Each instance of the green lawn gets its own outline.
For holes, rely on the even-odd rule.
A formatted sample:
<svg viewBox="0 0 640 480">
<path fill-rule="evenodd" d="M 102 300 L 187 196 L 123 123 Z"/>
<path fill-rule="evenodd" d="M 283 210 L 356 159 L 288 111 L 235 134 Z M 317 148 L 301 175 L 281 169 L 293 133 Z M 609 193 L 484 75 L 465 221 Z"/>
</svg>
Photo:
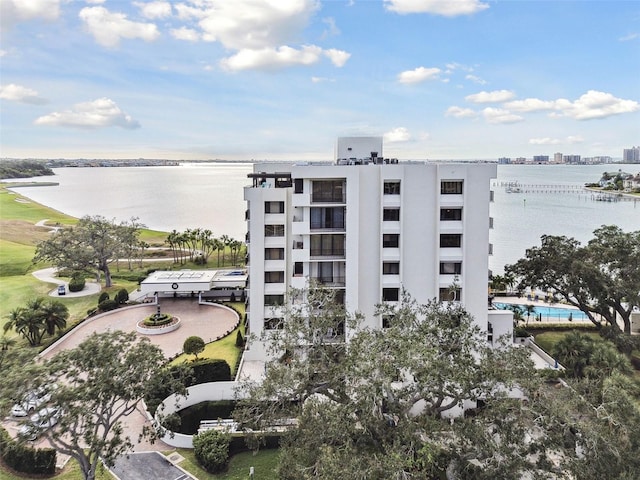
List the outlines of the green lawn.
<svg viewBox="0 0 640 480">
<path fill-rule="evenodd" d="M 536 334 L 534 332 L 535 338 L 535 342 L 545 351 L 550 354 L 552 353 L 555 345 L 572 331 L 568 330 L 566 331 L 549 331 Z M 582 331 L 580 332 L 591 337 L 597 341 L 606 341 L 600 336 L 598 332 L 592 331 Z"/>
<path fill-rule="evenodd" d="M 45 219 L 49 219 L 49 224 L 53 224 L 57 223 L 64 224 L 72 224 L 76 222 L 76 219 L 72 217 L 50 208 L 32 201 L 18 193 L 13 193 L 0 185 L 0 217 L 4 220 L 24 220 L 32 223 L 36 223 Z"/>
<path fill-rule="evenodd" d="M 178 465 L 200 480 L 247 480 L 249 477 L 249 469 L 253 465 L 256 480 L 278 480 L 274 472 L 278 462 L 278 450 L 261 450 L 255 455 L 251 452 L 243 452 L 232 457 L 227 472 L 219 474 L 209 474 L 198 465 L 192 450 L 181 449 L 177 452 L 186 459 Z"/>
</svg>

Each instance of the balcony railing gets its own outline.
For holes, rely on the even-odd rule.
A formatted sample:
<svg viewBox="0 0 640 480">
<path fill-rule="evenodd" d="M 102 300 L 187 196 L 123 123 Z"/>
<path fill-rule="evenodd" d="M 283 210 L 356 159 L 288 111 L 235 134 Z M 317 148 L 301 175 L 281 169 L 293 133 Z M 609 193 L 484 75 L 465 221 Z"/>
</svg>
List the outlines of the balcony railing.
<svg viewBox="0 0 640 480">
<path fill-rule="evenodd" d="M 315 257 L 345 257 L 345 249 L 310 249 L 310 256 Z"/>
<path fill-rule="evenodd" d="M 328 276 L 310 277 L 314 280 L 320 284 L 326 286 L 343 287 L 345 286 L 346 278 L 343 276 L 337 276 Z"/>
</svg>

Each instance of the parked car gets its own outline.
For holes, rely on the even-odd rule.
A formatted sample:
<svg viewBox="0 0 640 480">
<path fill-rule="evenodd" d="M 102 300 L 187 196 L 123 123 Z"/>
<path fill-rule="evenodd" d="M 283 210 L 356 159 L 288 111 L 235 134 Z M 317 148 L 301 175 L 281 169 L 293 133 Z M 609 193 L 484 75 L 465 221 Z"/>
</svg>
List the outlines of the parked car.
<svg viewBox="0 0 640 480">
<path fill-rule="evenodd" d="M 64 295 L 66 295 L 66 289 L 65 285 L 59 285 L 57 289 L 58 294 L 59 296 Z"/>
<path fill-rule="evenodd" d="M 16 417 L 25 417 L 35 411 L 51 399 L 51 392 L 57 388 L 56 383 L 48 386 L 42 386 L 35 390 L 30 390 L 26 392 L 21 401 L 13 405 L 11 410 L 11 414 Z"/>
<path fill-rule="evenodd" d="M 53 427 L 57 424 L 60 417 L 60 409 L 53 407 L 44 407 L 30 417 L 20 428 L 18 432 L 19 437 L 24 439 L 33 441 L 41 435 L 45 431 Z"/>
</svg>

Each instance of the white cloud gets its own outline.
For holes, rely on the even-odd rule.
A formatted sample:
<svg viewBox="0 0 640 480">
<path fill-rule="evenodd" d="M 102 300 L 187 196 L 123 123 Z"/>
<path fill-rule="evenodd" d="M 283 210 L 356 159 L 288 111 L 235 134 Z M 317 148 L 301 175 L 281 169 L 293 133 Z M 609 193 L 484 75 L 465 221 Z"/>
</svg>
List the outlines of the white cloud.
<svg viewBox="0 0 640 480">
<path fill-rule="evenodd" d="M 578 120 L 585 120 L 605 118 L 613 115 L 636 112 L 640 110 L 640 104 L 633 100 L 627 100 L 618 98 L 609 93 L 592 90 L 590 90 L 573 102 L 565 99 L 559 99 L 555 101 L 555 108 L 558 113 L 553 116 L 569 117 Z"/>
<path fill-rule="evenodd" d="M 553 110 L 555 107 L 555 101 L 546 101 L 535 98 L 528 98 L 523 100 L 516 100 L 509 102 L 505 103 L 503 106 L 508 109 L 520 112 L 532 112 L 546 110 Z"/>
<path fill-rule="evenodd" d="M 333 49 L 328 49 L 323 51 L 323 54 L 337 67 L 343 67 L 348 60 L 351 56 L 351 54 L 347 52 L 341 50 Z"/>
<path fill-rule="evenodd" d="M 465 80 L 466 79 L 478 84 L 483 85 L 487 84 L 487 81 L 475 75 L 469 74 L 465 76 Z"/>
<path fill-rule="evenodd" d="M 407 128 L 403 127 L 397 127 L 385 133 L 384 133 L 383 137 L 385 142 L 391 143 L 404 142 L 411 140 L 411 136 Z"/>
<path fill-rule="evenodd" d="M 232 56 L 222 60 L 221 63 L 222 67 L 231 71 L 237 71 L 253 69 L 276 69 L 298 65 L 309 65 L 317 63 L 324 52 L 320 47 L 311 45 L 297 49 L 287 46 L 282 46 L 277 48 L 249 49 L 244 49 Z"/>
<path fill-rule="evenodd" d="M 51 21 L 57 19 L 60 13 L 60 0 L 0 0 L 0 23 L 4 29 L 10 27 L 19 22 L 40 19 Z"/>
<path fill-rule="evenodd" d="M 170 17 L 172 14 L 171 3 L 164 1 L 153 1 L 149 2 L 134 2 L 134 5 L 139 8 L 142 14 L 145 18 L 152 19 L 160 19 Z"/>
<path fill-rule="evenodd" d="M 199 23 L 204 33 L 204 40 L 221 42 L 227 48 L 237 50 L 261 50 L 269 47 L 273 48 L 288 43 L 300 33 L 308 23 L 309 19 L 319 8 L 318 0 L 295 0 L 264 2 L 257 2 L 253 0 L 210 0 L 201 11 L 202 18 Z M 191 16 L 196 14 L 192 11 L 187 11 Z"/>
<path fill-rule="evenodd" d="M 4 50 L 5 49 L 0 49 L 0 57 L 4 57 L 4 56 L 8 55 L 8 51 Z"/>
<path fill-rule="evenodd" d="M 622 42 L 630 41 L 640 37 L 640 34 L 638 33 L 631 33 L 629 34 L 619 38 L 618 40 Z"/>
<path fill-rule="evenodd" d="M 47 100 L 39 96 L 38 92 L 29 88 L 19 85 L 13 84 L 9 84 L 5 86 L 0 86 L 0 99 L 2 99 L 24 103 L 35 104 L 42 104 L 47 103 Z"/>
<path fill-rule="evenodd" d="M 101 98 L 93 101 L 76 104 L 72 109 L 60 112 L 53 112 L 47 115 L 40 117 L 33 122 L 37 125 L 52 126 L 59 126 L 83 128 L 95 128 L 117 126 L 127 129 L 135 129 L 140 127 L 139 123 L 120 109 L 113 100 L 106 98 Z"/>
<path fill-rule="evenodd" d="M 323 39 L 332 36 L 338 36 L 341 32 L 339 28 L 336 25 L 335 19 L 332 17 L 322 18 L 322 22 L 327 25 L 327 29 L 323 32 L 321 36 Z"/>
<path fill-rule="evenodd" d="M 334 81 L 336 80 L 328 78 L 324 77 L 320 77 L 312 76 L 311 79 L 312 83 L 335 82 Z"/>
<path fill-rule="evenodd" d="M 196 30 L 185 27 L 181 27 L 177 29 L 170 29 L 170 33 L 175 39 L 193 42 L 197 42 L 200 38 L 199 34 Z"/>
<path fill-rule="evenodd" d="M 108 47 L 113 47 L 117 46 L 122 38 L 129 39 L 139 38 L 145 41 L 152 41 L 158 38 L 159 34 L 156 24 L 136 22 L 128 20 L 126 15 L 121 13 L 113 13 L 102 7 L 85 7 L 80 11 L 79 16 L 84 22 L 87 29 L 94 37 L 99 44 Z"/>
<path fill-rule="evenodd" d="M 478 93 L 466 96 L 465 99 L 466 100 L 473 103 L 496 103 L 503 102 L 507 101 L 511 99 L 515 96 L 514 92 L 507 90 L 499 90 L 495 91 L 489 91 L 491 92 L 482 91 Z"/>
<path fill-rule="evenodd" d="M 504 109 L 488 107 L 482 110 L 482 114 L 485 119 L 488 123 L 495 124 L 507 124 L 516 123 L 524 120 L 524 118 L 520 116 L 513 114 L 509 111 Z"/>
<path fill-rule="evenodd" d="M 432 68 L 418 67 L 417 69 L 404 71 L 398 74 L 398 83 L 409 84 L 419 83 L 424 81 L 433 79 L 437 79 L 440 73 L 441 73 L 441 69 L 437 68 Z"/>
<path fill-rule="evenodd" d="M 572 144 L 580 143 L 584 142 L 584 138 L 578 135 L 574 136 L 569 136 L 564 139 L 560 139 L 548 137 L 534 138 L 529 139 L 529 144 L 536 145 L 549 145 Z"/>
<path fill-rule="evenodd" d="M 489 4 L 476 0 L 384 0 L 385 9 L 401 14 L 420 13 L 427 13 L 449 17 L 474 14 L 489 8 Z"/>
<path fill-rule="evenodd" d="M 446 116 L 451 116 L 457 118 L 473 118 L 477 116 L 477 112 L 473 110 L 468 108 L 464 108 L 456 106 L 450 106 L 445 113 Z"/>
</svg>

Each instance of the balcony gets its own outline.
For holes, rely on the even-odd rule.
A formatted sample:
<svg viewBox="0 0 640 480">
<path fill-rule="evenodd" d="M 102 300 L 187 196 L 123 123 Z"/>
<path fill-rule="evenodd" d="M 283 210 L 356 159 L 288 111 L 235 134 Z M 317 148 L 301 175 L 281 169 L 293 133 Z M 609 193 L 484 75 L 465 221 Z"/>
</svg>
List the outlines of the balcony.
<svg viewBox="0 0 640 480">
<path fill-rule="evenodd" d="M 343 276 L 337 276 L 333 275 L 329 276 L 322 275 L 324 276 L 320 276 L 310 277 L 311 279 L 324 286 L 331 287 L 344 287 L 347 279 Z"/>
<path fill-rule="evenodd" d="M 345 258 L 345 252 L 344 248 L 339 249 L 323 248 L 318 249 L 310 249 L 310 257 L 334 258 L 341 259 Z"/>
</svg>

